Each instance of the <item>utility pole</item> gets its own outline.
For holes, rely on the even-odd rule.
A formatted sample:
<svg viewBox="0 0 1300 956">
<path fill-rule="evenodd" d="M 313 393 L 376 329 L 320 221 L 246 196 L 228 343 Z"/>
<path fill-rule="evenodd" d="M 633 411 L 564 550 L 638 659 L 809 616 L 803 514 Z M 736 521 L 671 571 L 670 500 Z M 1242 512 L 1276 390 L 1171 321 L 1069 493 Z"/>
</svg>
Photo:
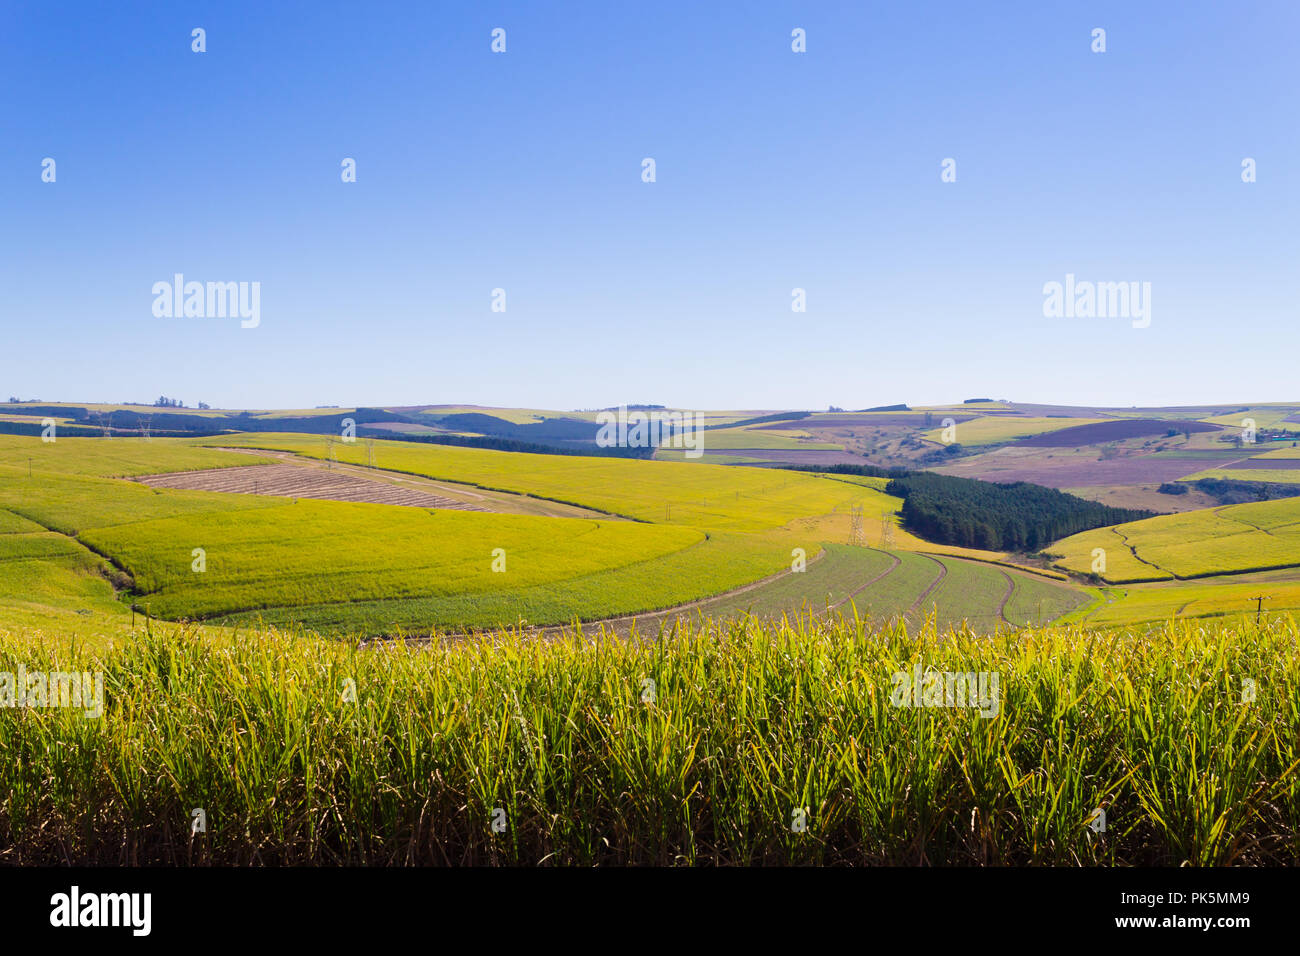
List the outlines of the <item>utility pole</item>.
<svg viewBox="0 0 1300 956">
<path fill-rule="evenodd" d="M 1260 622 L 1262 611 L 1262 601 L 1268 596 L 1261 596 L 1263 595 L 1250 598 L 1257 601 L 1256 625 L 1258 626 Z"/>
</svg>

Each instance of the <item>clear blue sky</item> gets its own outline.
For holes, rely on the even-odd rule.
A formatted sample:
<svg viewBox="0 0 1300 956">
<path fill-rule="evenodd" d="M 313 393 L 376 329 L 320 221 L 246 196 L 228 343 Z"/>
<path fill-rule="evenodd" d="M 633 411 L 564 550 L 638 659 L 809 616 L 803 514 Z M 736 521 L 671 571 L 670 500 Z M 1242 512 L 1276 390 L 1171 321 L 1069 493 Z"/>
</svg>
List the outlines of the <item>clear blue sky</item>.
<svg viewBox="0 0 1300 956">
<path fill-rule="evenodd" d="M 0 396 L 85 401 L 150 400 L 161 394 L 228 407 L 467 402 L 571 409 L 640 401 L 701 408 L 815 407 L 938 402 L 988 395 L 1018 400 L 1120 405 L 1300 399 L 1298 31 L 1300 3 L 1279 2 L 767 3 L 34 3 L 0 5 L 0 310 Z M 178 272 L 193 280 L 261 282 L 261 326 L 250 330 L 229 319 L 154 318 L 151 285 Z M 1152 283 L 1152 326 L 1136 330 L 1124 319 L 1044 319 L 1042 286 L 1065 278 Z M 357 159 L 358 183 L 340 182 L 342 158 Z M 807 289 L 808 312 L 791 313 L 791 288 Z M 807 54 L 790 52 L 792 28 L 807 30 Z M 943 158 L 957 159 L 957 183 L 939 182 Z M 507 53 L 490 52 L 492 28 L 507 29 Z M 207 53 L 191 53 L 191 28 L 207 30 Z M 657 160 L 657 183 L 641 182 L 641 158 Z M 1241 183 L 1242 158 L 1257 160 L 1258 182 Z M 1090 51 L 1092 28 L 1107 30 L 1107 53 Z M 489 311 L 495 287 L 506 289 L 507 313 Z M 57 182 L 41 182 L 43 158 L 57 160 Z"/>
</svg>

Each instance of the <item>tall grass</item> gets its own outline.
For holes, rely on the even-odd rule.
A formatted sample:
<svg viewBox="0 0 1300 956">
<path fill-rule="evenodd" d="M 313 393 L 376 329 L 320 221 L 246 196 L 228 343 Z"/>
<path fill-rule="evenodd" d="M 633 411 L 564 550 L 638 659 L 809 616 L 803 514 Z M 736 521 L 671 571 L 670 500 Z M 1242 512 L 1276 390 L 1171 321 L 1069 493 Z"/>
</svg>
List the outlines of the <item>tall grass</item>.
<svg viewBox="0 0 1300 956">
<path fill-rule="evenodd" d="M 0 859 L 7 863 L 352 864 L 1293 864 L 1300 860 L 1300 680 L 1295 619 L 1181 622 L 1130 632 L 1061 628 L 983 636 L 867 626 L 855 620 L 684 624 L 643 641 L 588 634 L 547 641 L 507 634 L 471 643 L 360 647 L 271 632 L 247 633 L 224 645 L 175 626 L 96 657 L 27 635 L 0 637 L 0 669 L 104 669 L 107 702 L 101 719 L 66 709 L 0 710 Z M 987 720 L 968 709 L 896 707 L 890 702 L 891 674 L 919 662 L 941 670 L 997 672 L 1001 715 Z M 1104 836 L 1086 826 L 1098 806 L 1107 810 Z M 207 832 L 191 834 L 191 810 L 206 810 Z M 1242 703 L 1242 680 L 1255 681 L 1255 701 Z M 505 832 L 493 832 L 494 807 L 504 810 Z M 795 829 L 796 808 L 806 808 L 806 829 Z"/>
</svg>

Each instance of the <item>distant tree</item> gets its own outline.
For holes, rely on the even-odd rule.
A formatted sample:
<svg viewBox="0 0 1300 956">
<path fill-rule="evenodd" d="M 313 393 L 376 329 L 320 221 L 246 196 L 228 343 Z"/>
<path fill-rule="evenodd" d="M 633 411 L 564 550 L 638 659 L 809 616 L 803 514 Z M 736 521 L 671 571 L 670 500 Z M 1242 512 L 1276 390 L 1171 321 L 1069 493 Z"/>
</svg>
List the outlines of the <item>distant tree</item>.
<svg viewBox="0 0 1300 956">
<path fill-rule="evenodd" d="M 210 405 L 201 401 L 197 403 L 197 408 L 200 410 L 206 410 L 210 409 Z"/>
</svg>

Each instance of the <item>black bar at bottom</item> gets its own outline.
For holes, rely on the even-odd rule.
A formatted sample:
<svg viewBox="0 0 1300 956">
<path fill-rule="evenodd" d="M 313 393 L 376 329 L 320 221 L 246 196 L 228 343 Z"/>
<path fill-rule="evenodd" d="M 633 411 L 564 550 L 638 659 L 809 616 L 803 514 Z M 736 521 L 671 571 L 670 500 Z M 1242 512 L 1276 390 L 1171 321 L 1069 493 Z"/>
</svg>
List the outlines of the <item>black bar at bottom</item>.
<svg viewBox="0 0 1300 956">
<path fill-rule="evenodd" d="M 794 933 L 810 939 L 840 926 L 865 940 L 894 927 L 987 946 L 990 931 L 1033 932 L 1040 941 L 1140 938 L 1185 940 L 1193 935 L 1227 944 L 1261 930 L 1278 934 L 1294 920 L 1294 873 L 1285 869 L 522 869 L 0 869 L 0 924 L 7 946 L 32 938 L 120 939 L 126 942 L 221 942 L 374 943 L 390 933 L 432 933 L 447 940 L 479 937 L 498 945 L 511 936 L 524 943 L 640 939 L 653 948 L 714 936 L 732 943 L 748 936 L 771 943 L 774 934 Z M 85 926 L 94 921 L 119 925 Z"/>
</svg>

